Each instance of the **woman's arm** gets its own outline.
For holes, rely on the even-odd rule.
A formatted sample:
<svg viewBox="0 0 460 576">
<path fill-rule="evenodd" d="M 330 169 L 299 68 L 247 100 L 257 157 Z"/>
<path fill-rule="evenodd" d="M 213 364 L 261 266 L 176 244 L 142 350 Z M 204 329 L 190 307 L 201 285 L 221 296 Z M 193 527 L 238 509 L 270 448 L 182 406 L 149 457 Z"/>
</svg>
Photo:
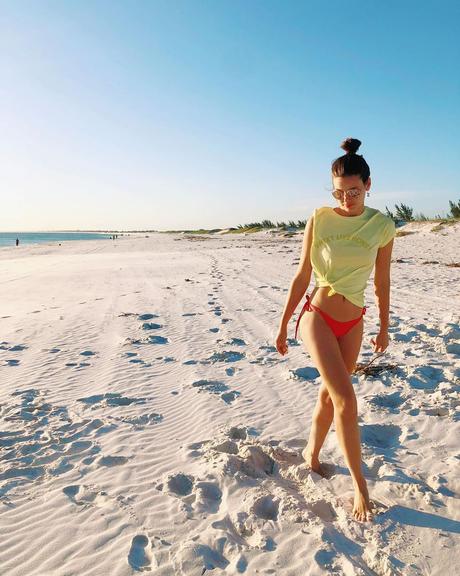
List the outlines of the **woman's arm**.
<svg viewBox="0 0 460 576">
<path fill-rule="evenodd" d="M 310 253 L 313 234 L 313 215 L 307 222 L 305 229 L 301 254 L 297 270 L 293 279 L 291 282 L 286 301 L 279 327 L 280 332 L 287 331 L 288 323 L 309 285 L 312 271 L 310 257 Z"/>
<path fill-rule="evenodd" d="M 382 335 L 387 342 L 378 342 L 376 346 L 376 352 L 384 350 L 388 345 L 389 310 L 390 298 L 390 270 L 392 249 L 394 240 L 392 239 L 384 246 L 379 249 L 376 257 L 374 279 L 374 288 L 377 306 L 379 310 L 380 328 L 379 336 Z M 383 350 L 379 349 L 383 347 Z"/>
</svg>

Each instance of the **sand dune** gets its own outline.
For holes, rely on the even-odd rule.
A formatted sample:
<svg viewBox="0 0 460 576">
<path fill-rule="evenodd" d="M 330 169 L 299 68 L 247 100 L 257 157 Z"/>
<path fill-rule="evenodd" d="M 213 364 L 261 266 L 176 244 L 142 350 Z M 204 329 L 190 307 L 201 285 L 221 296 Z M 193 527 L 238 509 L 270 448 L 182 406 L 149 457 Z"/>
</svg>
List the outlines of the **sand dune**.
<svg viewBox="0 0 460 576">
<path fill-rule="evenodd" d="M 352 376 L 358 400 L 364 467 L 371 497 L 377 508 L 373 523 L 362 524 L 351 519 L 352 482 L 332 426 L 321 455 L 329 477 L 322 478 L 305 467 L 299 454 L 306 442 L 320 378 L 300 342 L 293 339 L 296 316 L 292 318 L 288 356 L 280 357 L 273 344 L 287 289 L 300 255 L 302 234 L 215 235 L 193 240 L 186 234 L 121 237 L 114 241 L 76 241 L 55 245 L 0 249 L 0 419 L 0 563 L 3 576 L 129 575 L 145 572 L 161 575 L 243 574 L 308 575 L 420 575 L 453 574 L 454 565 L 460 565 L 459 394 L 460 361 L 459 292 L 459 224 L 434 231 L 431 223 L 405 225 L 408 234 L 395 239 L 392 272 L 390 347 L 378 363 L 394 366 L 370 376 L 362 374 Z M 373 298 L 371 278 L 365 294 L 367 309 L 360 363 L 372 358 L 370 339 L 378 330 L 378 313 Z"/>
</svg>

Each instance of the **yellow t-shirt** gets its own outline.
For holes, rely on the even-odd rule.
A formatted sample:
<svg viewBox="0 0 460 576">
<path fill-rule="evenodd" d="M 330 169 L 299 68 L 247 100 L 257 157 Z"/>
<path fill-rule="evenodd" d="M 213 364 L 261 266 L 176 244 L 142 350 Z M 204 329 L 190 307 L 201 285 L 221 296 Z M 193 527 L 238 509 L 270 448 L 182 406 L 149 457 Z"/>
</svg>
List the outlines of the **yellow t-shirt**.
<svg viewBox="0 0 460 576">
<path fill-rule="evenodd" d="M 357 216 L 343 216 L 334 211 L 332 207 L 324 206 L 313 210 L 313 236 L 310 255 L 316 286 L 331 286 L 328 296 L 338 293 L 343 295 L 350 301 L 360 307 L 364 307 L 364 292 L 370 275 L 373 269 L 379 247 L 385 246 L 396 234 L 395 225 L 392 219 L 376 209 L 365 206 L 363 213 Z"/>
</svg>

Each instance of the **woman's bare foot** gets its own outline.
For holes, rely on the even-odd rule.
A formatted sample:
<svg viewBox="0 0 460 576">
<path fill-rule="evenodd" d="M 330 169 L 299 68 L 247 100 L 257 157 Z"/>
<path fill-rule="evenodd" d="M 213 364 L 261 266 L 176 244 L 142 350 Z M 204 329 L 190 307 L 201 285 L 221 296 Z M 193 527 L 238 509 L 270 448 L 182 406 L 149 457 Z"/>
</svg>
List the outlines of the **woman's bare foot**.
<svg viewBox="0 0 460 576">
<path fill-rule="evenodd" d="M 328 476 L 328 472 L 319 461 L 318 457 L 312 457 L 310 453 L 309 453 L 306 448 L 302 452 L 302 456 L 304 460 L 308 467 L 315 472 L 325 478 Z"/>
<path fill-rule="evenodd" d="M 372 521 L 373 517 L 372 508 L 374 508 L 373 503 L 369 499 L 368 491 L 366 487 L 362 488 L 355 487 L 355 492 L 354 503 L 353 507 L 352 514 L 355 519 L 359 521 Z"/>
</svg>

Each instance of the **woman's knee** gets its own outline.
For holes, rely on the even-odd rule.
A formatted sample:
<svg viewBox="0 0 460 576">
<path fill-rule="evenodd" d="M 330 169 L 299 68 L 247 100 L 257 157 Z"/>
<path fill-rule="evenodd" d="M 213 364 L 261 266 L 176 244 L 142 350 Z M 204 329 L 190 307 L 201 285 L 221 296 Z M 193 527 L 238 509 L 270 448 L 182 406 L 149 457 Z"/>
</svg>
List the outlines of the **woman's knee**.
<svg viewBox="0 0 460 576">
<path fill-rule="evenodd" d="M 357 416 L 357 403 L 356 396 L 353 390 L 350 392 L 346 392 L 335 394 L 332 400 L 334 406 L 334 410 L 340 415 L 349 417 L 353 417 Z"/>
<path fill-rule="evenodd" d="M 319 399 L 321 404 L 330 406 L 332 404 L 332 400 L 330 396 L 329 392 L 326 386 L 322 385 L 321 386 L 319 392 Z"/>
</svg>

